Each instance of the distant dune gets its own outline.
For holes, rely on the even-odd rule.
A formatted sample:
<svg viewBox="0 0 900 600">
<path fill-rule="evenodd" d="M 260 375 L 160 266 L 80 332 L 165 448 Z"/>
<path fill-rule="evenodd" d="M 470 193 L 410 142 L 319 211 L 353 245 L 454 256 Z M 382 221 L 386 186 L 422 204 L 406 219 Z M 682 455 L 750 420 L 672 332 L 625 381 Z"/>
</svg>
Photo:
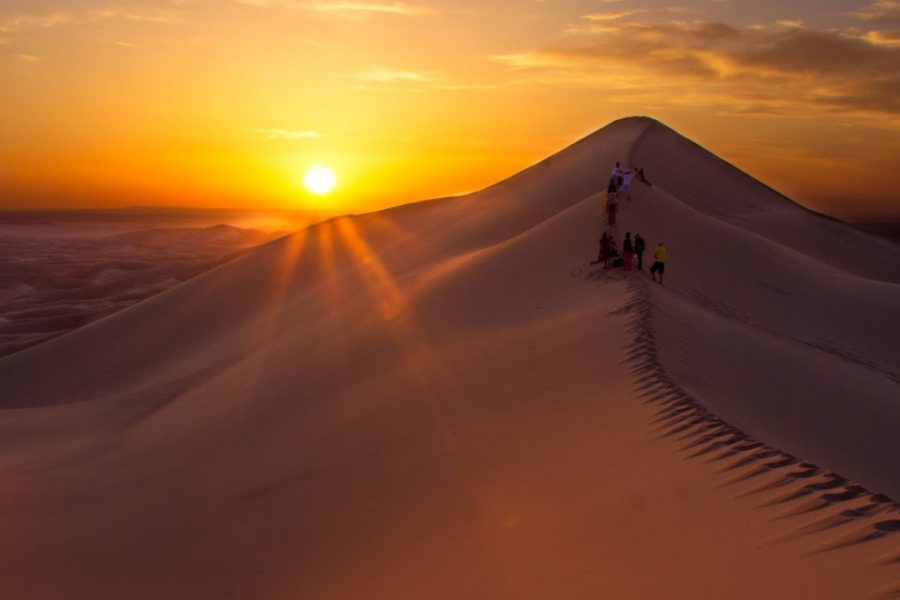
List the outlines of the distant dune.
<svg viewBox="0 0 900 600">
<path fill-rule="evenodd" d="M 900 246 L 804 209 L 652 119 L 619 120 L 526 171 L 478 193 L 323 222 L 270 243 L 86 327 L 0 359 L 0 567 L 5 593 L 14 598 L 473 598 L 760 599 L 897 597 L 900 587 L 900 343 Z M 643 167 L 653 186 L 635 182 L 631 201 L 623 200 L 616 237 L 638 230 L 652 247 L 664 240 L 669 252 L 664 286 L 643 275 L 591 266 L 604 225 L 603 198 L 613 163 Z"/>
<path fill-rule="evenodd" d="M 234 257 L 241 252 L 271 239 L 273 234 L 221 225 L 202 228 L 139 228 L 140 221 L 113 227 L 99 225 L 94 216 L 81 215 L 80 222 L 69 213 L 64 221 L 16 220 L 0 220 L 0 356 L 32 346 L 80 327 L 174 286 Z"/>
</svg>

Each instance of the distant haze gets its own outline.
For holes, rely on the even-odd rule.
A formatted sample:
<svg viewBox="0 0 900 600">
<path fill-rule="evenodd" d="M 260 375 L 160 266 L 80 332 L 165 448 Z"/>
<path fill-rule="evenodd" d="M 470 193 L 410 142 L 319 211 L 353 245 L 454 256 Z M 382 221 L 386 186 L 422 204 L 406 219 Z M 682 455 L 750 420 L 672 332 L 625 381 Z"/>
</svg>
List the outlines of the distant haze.
<svg viewBox="0 0 900 600">
<path fill-rule="evenodd" d="M 654 0 L 588 2 L 581 0 L 530 1 L 414 0 L 407 2 L 290 2 L 283 0 L 129 0 L 7 0 L 0 5 L 0 115 L 0 206 L 9 208 L 126 206 L 138 204 L 297 210 L 331 214 L 362 212 L 416 200 L 470 192 L 508 176 L 617 118 L 638 113 L 656 117 L 763 181 L 812 209 L 855 220 L 899 215 L 900 188 L 896 175 L 900 150 L 900 4 L 881 0 L 802 0 L 790 3 L 693 0 L 674 6 Z M 315 162 L 335 169 L 339 183 L 334 193 L 317 199 L 302 188 L 303 171 Z M 597 165 L 599 178 L 609 165 Z"/>
</svg>

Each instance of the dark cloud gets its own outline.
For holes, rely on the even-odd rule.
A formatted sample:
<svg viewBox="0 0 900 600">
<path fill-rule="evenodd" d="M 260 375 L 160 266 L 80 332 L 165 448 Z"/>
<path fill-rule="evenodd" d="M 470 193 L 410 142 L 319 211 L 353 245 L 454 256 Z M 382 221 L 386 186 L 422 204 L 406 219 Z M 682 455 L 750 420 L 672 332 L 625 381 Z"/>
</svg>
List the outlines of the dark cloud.
<svg viewBox="0 0 900 600">
<path fill-rule="evenodd" d="M 872 74 L 887 74 L 900 72 L 900 50 L 877 45 L 863 39 L 848 37 L 836 33 L 799 29 L 768 36 L 750 36 L 756 39 L 748 39 L 745 48 L 734 53 L 733 57 L 744 65 L 764 67 L 768 69 L 790 73 L 812 73 L 822 75 L 852 76 L 857 78 L 861 73 Z"/>
<path fill-rule="evenodd" d="M 698 93 L 715 88 L 717 98 L 770 97 L 769 106 L 807 105 L 814 107 L 892 114 L 900 113 L 897 99 L 900 86 L 900 46 L 891 44 L 889 37 L 874 38 L 870 32 L 822 31 L 798 27 L 736 28 L 724 23 L 702 22 L 641 23 L 616 23 L 590 33 L 580 32 L 559 47 L 497 58 L 520 69 L 533 65 L 545 69 L 602 73 L 624 68 L 652 74 L 646 85 L 650 87 L 678 82 Z M 765 112 L 766 102 L 753 101 L 754 112 Z M 610 86 L 616 85 L 612 76 Z"/>
</svg>

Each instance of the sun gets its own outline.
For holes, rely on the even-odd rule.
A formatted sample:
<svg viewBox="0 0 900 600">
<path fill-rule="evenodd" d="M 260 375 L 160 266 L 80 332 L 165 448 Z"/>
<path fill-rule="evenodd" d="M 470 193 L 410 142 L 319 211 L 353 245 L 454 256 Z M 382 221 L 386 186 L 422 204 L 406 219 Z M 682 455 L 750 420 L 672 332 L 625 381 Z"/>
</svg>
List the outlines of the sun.
<svg viewBox="0 0 900 600">
<path fill-rule="evenodd" d="M 316 194 L 323 195 L 331 191 L 337 184 L 336 178 L 332 170 L 325 166 L 320 165 L 316 165 L 307 170 L 303 179 L 305 187 L 312 192 Z"/>
</svg>

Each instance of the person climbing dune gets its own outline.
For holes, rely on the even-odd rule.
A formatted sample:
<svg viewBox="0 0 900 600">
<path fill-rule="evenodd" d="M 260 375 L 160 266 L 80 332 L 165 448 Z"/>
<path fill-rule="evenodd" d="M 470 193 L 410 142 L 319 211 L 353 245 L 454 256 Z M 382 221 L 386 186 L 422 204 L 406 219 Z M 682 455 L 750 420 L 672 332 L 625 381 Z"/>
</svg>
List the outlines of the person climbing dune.
<svg viewBox="0 0 900 600">
<path fill-rule="evenodd" d="M 620 193 L 624 195 L 628 201 L 631 201 L 631 189 L 634 176 L 633 172 L 631 170 L 627 170 L 623 175 L 623 181 L 620 187 Z"/>
<path fill-rule="evenodd" d="M 596 264 L 603 262 L 605 267 L 609 267 L 609 260 L 612 254 L 612 243 L 610 238 L 605 231 L 600 238 L 598 257 L 596 261 L 591 261 L 591 264 Z"/>
<path fill-rule="evenodd" d="M 646 245 L 645 241 L 642 236 L 636 232 L 634 240 L 634 247 L 637 258 L 637 266 L 638 270 L 643 270 L 643 254 L 646 249 Z"/>
<path fill-rule="evenodd" d="M 608 225 L 612 227 L 616 226 L 616 215 L 618 211 L 618 201 L 616 192 L 608 193 L 607 201 Z"/>
<path fill-rule="evenodd" d="M 655 263 L 650 267 L 651 278 L 661 284 L 662 284 L 663 275 L 665 270 L 666 254 L 666 249 L 664 243 L 660 240 L 655 252 Z M 659 273 L 659 277 L 657 281 L 656 275 L 657 271 Z"/>
<path fill-rule="evenodd" d="M 615 177 L 612 177 L 609 182 L 607 189 L 607 197 L 611 194 L 617 194 L 618 188 Z"/>
<path fill-rule="evenodd" d="M 632 271 L 632 262 L 634 250 L 633 243 L 630 232 L 626 232 L 623 244 L 623 267 L 625 271 Z"/>
</svg>

